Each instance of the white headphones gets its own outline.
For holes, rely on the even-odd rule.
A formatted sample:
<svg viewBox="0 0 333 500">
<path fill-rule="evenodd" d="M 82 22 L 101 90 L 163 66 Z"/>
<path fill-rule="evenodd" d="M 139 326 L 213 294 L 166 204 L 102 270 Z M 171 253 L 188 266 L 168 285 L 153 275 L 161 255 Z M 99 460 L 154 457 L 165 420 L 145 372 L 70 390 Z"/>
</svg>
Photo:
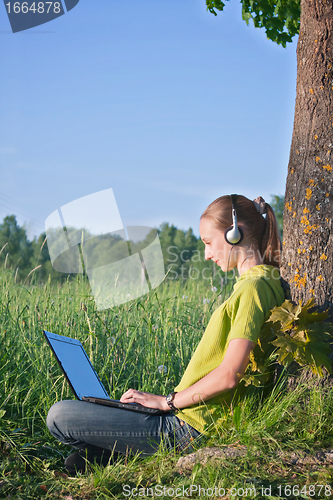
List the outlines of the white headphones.
<svg viewBox="0 0 333 500">
<path fill-rule="evenodd" d="M 243 233 L 242 229 L 238 227 L 236 211 L 235 209 L 237 194 L 233 194 L 229 196 L 231 196 L 232 212 L 232 226 L 231 226 L 226 229 L 224 234 L 226 242 L 232 245 L 236 245 L 240 243 L 242 241 L 243 237 Z"/>
</svg>

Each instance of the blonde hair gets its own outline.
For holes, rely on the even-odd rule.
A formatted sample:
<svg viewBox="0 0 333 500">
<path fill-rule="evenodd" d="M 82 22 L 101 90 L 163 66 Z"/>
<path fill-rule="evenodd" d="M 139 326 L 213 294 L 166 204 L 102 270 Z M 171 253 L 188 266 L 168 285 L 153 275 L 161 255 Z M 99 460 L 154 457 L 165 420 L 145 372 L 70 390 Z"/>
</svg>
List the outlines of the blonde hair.
<svg viewBox="0 0 333 500">
<path fill-rule="evenodd" d="M 237 216 L 238 223 L 244 226 L 245 237 L 256 245 L 260 256 L 264 264 L 272 265 L 279 268 L 281 262 L 281 255 L 282 245 L 276 218 L 272 207 L 267 203 L 265 203 L 266 217 L 260 214 L 257 210 L 254 202 L 241 195 L 237 195 L 234 199 L 234 206 Z M 229 227 L 232 225 L 232 202 L 230 194 L 216 199 L 206 208 L 201 217 L 211 220 L 217 228 L 224 232 Z"/>
</svg>

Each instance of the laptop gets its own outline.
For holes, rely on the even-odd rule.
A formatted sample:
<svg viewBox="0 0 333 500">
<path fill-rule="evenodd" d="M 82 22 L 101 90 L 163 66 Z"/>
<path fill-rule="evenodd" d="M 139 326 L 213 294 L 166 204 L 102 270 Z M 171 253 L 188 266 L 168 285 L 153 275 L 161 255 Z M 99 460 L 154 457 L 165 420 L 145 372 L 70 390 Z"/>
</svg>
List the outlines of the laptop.
<svg viewBox="0 0 333 500">
<path fill-rule="evenodd" d="M 56 334 L 43 330 L 46 339 L 53 352 L 72 390 L 77 399 L 82 401 L 144 413 L 151 415 L 160 415 L 166 413 L 161 410 L 154 408 L 145 407 L 137 403 L 121 403 L 120 401 L 111 399 L 93 367 L 88 356 L 79 340 Z"/>
</svg>

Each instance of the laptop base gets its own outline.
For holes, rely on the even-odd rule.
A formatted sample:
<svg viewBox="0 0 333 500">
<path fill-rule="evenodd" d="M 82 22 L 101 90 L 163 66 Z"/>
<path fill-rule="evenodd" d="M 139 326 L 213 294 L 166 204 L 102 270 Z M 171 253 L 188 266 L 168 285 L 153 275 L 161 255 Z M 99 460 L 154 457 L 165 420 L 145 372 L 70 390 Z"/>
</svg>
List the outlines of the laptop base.
<svg viewBox="0 0 333 500">
<path fill-rule="evenodd" d="M 119 401 L 110 399 L 93 397 L 83 396 L 82 401 L 106 406 L 119 408 L 142 413 L 154 415 L 160 415 L 168 413 L 158 409 L 143 406 L 137 403 L 122 403 Z"/>
</svg>

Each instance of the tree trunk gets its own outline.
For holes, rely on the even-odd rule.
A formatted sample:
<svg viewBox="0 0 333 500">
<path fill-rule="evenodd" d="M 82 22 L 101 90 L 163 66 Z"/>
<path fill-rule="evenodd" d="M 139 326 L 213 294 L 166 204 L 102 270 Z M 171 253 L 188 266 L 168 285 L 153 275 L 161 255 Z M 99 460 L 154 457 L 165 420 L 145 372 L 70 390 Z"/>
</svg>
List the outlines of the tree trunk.
<svg viewBox="0 0 333 500">
<path fill-rule="evenodd" d="M 333 0 L 301 0 L 301 10 L 300 31 L 297 49 L 297 92 L 293 133 L 287 179 L 284 212 L 283 253 L 281 275 L 290 285 L 291 298 L 297 303 L 301 299 L 303 303 L 313 296 L 321 310 L 330 308 L 330 319 L 333 320 L 332 298 L 333 294 L 333 253 L 332 218 L 333 204 L 332 200 L 333 160 Z"/>
</svg>

